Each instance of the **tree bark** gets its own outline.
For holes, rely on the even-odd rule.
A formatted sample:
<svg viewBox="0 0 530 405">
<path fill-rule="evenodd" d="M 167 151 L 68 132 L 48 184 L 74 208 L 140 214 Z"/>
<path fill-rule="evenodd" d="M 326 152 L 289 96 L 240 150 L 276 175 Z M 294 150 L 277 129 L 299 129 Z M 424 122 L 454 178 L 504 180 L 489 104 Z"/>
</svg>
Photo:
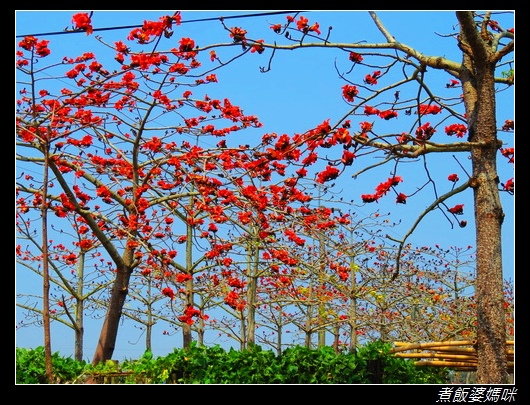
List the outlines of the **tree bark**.
<svg viewBox="0 0 530 405">
<path fill-rule="evenodd" d="M 121 266 L 116 273 L 116 278 L 113 287 L 111 291 L 109 304 L 96 349 L 93 357 L 92 364 L 96 365 L 101 362 L 112 359 L 119 328 L 119 324 L 121 317 L 124 304 L 128 294 L 128 289 L 132 268 L 131 266 Z M 128 250 L 125 255 L 131 255 Z"/>
<path fill-rule="evenodd" d="M 487 39 L 483 38 L 476 28 L 472 12 L 456 12 L 461 28 L 461 48 L 464 54 L 461 74 L 468 125 L 469 141 L 482 143 L 487 146 L 471 147 L 472 172 L 471 184 L 473 188 L 477 253 L 476 260 L 476 280 L 475 289 L 477 304 L 477 355 L 478 359 L 477 372 L 477 383 L 504 384 L 508 381 L 506 358 L 506 321 L 503 306 L 503 274 L 501 244 L 501 230 L 504 217 L 498 188 L 499 182 L 496 165 L 499 145 L 497 137 L 496 120 L 496 107 L 493 51 L 488 46 Z"/>
</svg>

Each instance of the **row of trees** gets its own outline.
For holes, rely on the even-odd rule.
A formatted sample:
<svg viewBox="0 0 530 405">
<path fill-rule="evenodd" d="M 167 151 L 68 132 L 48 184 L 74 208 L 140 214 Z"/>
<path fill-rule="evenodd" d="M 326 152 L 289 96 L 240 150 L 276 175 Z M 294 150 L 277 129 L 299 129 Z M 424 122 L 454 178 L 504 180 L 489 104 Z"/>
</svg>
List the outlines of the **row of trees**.
<svg viewBox="0 0 530 405">
<path fill-rule="evenodd" d="M 358 337 L 409 340 L 451 339 L 475 334 L 479 346 L 479 382 L 505 382 L 506 362 L 498 353 L 511 329 L 504 316 L 513 312 L 513 288 L 503 282 L 500 250 L 502 213 L 498 191 L 513 193 L 512 178 L 499 185 L 495 164 L 498 153 L 513 161 L 513 150 L 497 140 L 494 83 L 513 84 L 513 76 L 495 77 L 498 61 L 513 50 L 513 32 L 500 27 L 488 14 L 457 13 L 461 31 L 454 35 L 463 53 L 463 63 L 425 56 L 392 38 L 374 12 L 369 15 L 388 41 L 384 44 L 307 42 L 307 38 L 322 40 L 319 25 L 302 16 L 287 16 L 287 22 L 270 28 L 291 43 L 282 46 L 248 38 L 245 29 L 223 25 L 231 42 L 200 47 L 190 38 L 180 38 L 177 48 L 158 50 L 181 21 L 180 12 L 147 22 L 129 33 L 130 44 L 97 40 L 114 53 L 115 67 L 107 66 L 90 52 L 42 66 L 50 54 L 49 41 L 31 37 L 22 38 L 17 56 L 17 159 L 21 165 L 17 177 L 17 263 L 43 277 L 43 294 L 35 300 L 22 294 L 17 304 L 42 319 L 48 353 L 51 359 L 50 321 L 64 322 L 75 330 L 76 358 L 82 357 L 85 314 L 99 315 L 106 310 L 93 364 L 111 359 L 123 315 L 144 326 L 149 349 L 151 327 L 162 320 L 182 332 L 184 348 L 213 328 L 237 340 L 243 349 L 250 343 L 265 343 L 281 351 L 286 330 L 294 328 L 306 344 L 326 345 L 326 334 L 332 334 L 335 346 L 355 349 Z M 217 83 L 216 71 L 246 54 L 316 46 L 335 47 L 354 65 L 377 67 L 360 81 L 347 80 L 340 93 L 351 109 L 335 124 L 326 119 L 316 127 L 295 135 L 265 133 L 256 144 L 242 143 L 237 133 L 261 128 L 261 121 L 227 99 L 210 98 L 204 89 Z M 391 238 L 382 230 L 393 224 L 377 211 L 361 219 L 350 210 L 350 204 L 333 198 L 331 182 L 362 157 L 381 153 L 383 163 L 393 164 L 392 174 L 377 186 L 375 193 L 360 196 L 366 204 L 393 195 L 402 205 L 411 196 L 399 191 L 401 162 L 417 161 L 426 167 L 427 155 L 440 152 L 470 152 L 473 174 L 463 183 L 454 173 L 448 173 L 449 190 L 441 196 L 435 191 L 433 201 L 403 238 Z M 462 205 L 447 206 L 445 201 L 470 187 L 474 190 L 477 233 L 476 255 L 468 248 L 412 247 L 406 240 L 428 211 L 442 209 L 450 220 L 463 227 Z M 426 67 L 446 70 L 453 78 L 447 86 L 463 85 L 465 113 L 457 111 L 461 98 L 440 99 L 427 84 Z M 377 131 L 377 120 L 389 121 L 401 113 L 410 113 L 414 130 L 384 134 Z M 448 143 L 431 142 L 436 129 L 425 117 L 443 115 Z M 405 78 L 377 90 L 377 81 L 401 64 Z M 372 48 L 394 50 L 378 56 L 391 61 L 388 65 L 364 63 Z M 90 14 L 73 15 L 74 29 L 92 33 Z M 216 52 L 226 45 L 237 50 L 237 56 L 224 63 Z M 413 98 L 400 98 L 410 86 L 415 91 Z M 513 131 L 513 121 L 507 120 L 501 130 Z"/>
<path fill-rule="evenodd" d="M 123 308 L 123 315 L 145 332 L 145 350 L 152 350 L 152 331 L 156 324 L 165 323 L 167 335 L 179 332 L 186 323 L 184 341 L 188 347 L 192 339 L 203 345 L 205 333 L 226 336 L 243 350 L 251 342 L 273 347 L 279 353 L 291 344 L 303 344 L 308 347 L 330 344 L 330 334 L 337 350 L 355 350 L 357 344 L 378 339 L 416 342 L 475 338 L 476 302 L 473 292 L 474 274 L 474 259 L 471 247 L 449 249 L 407 246 L 401 256 L 403 284 L 391 281 L 396 249 L 384 244 L 383 226 L 371 231 L 364 220 L 327 214 L 322 219 L 313 214 L 312 226 L 325 225 L 314 234 L 313 229 L 306 226 L 296 233 L 297 238 L 294 242 L 290 230 L 298 227 L 292 216 L 276 229 L 277 236 L 263 244 L 258 236 L 251 242 L 247 237 L 223 240 L 232 247 L 216 260 L 209 259 L 211 250 L 196 254 L 197 260 L 184 264 L 177 260 L 162 265 L 156 261 L 141 266 L 129 284 L 128 305 Z M 52 269 L 51 318 L 66 325 L 75 332 L 75 359 L 83 360 L 84 313 L 89 313 L 92 318 L 102 318 L 109 298 L 112 270 L 110 262 L 101 266 L 103 253 L 96 246 L 88 250 L 66 250 L 63 242 L 48 252 Z M 18 263 L 39 275 L 42 259 L 28 248 L 38 242 L 28 229 L 19 228 L 19 238 L 26 241 L 19 252 Z M 42 321 L 41 306 L 25 294 L 20 294 L 18 305 L 28 313 L 19 325 L 28 326 Z M 507 315 L 513 317 L 513 285 L 507 282 L 505 291 Z M 238 226 L 232 223 L 228 230 L 225 223 L 223 231 L 229 234 Z M 249 257 L 252 245 L 258 246 L 258 253 Z M 206 241 L 218 247 L 220 237 Z M 193 282 L 189 290 L 182 284 L 189 280 Z M 513 336 L 513 318 L 507 333 Z M 378 216 L 370 227 L 383 221 Z M 251 323 L 256 326 L 251 330 L 247 327 Z M 198 244 L 189 243 L 193 250 Z M 247 311 L 254 306 L 255 312 Z"/>
</svg>

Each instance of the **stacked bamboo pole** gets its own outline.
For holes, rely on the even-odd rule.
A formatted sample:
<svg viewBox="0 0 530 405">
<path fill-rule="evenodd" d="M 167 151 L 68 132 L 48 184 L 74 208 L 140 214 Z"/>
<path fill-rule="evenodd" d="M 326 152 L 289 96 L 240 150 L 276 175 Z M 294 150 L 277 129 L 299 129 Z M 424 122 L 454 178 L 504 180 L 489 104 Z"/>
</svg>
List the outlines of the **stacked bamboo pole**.
<svg viewBox="0 0 530 405">
<path fill-rule="evenodd" d="M 423 359 L 427 360 L 418 360 L 414 363 L 419 366 L 425 366 L 446 367 L 460 371 L 476 371 L 477 365 L 476 340 L 471 340 L 467 341 L 449 341 L 420 343 L 394 342 L 395 348 L 390 351 L 400 358 Z M 507 368 L 509 373 L 513 373 L 514 367 L 514 341 L 506 341 Z M 408 351 L 414 351 L 410 353 L 403 353 Z"/>
</svg>

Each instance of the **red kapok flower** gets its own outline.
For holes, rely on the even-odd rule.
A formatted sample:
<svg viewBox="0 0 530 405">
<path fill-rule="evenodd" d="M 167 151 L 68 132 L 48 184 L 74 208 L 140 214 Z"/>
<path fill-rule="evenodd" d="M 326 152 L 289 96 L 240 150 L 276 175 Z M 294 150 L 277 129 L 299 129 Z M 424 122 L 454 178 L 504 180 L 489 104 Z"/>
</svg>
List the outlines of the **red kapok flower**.
<svg viewBox="0 0 530 405">
<path fill-rule="evenodd" d="M 93 28 L 91 24 L 91 19 L 88 13 L 76 13 L 72 18 L 72 22 L 73 22 L 76 29 L 80 30 L 85 31 L 87 35 L 91 34 L 93 32 Z"/>
<path fill-rule="evenodd" d="M 355 52 L 350 52 L 349 56 L 349 60 L 353 62 L 358 63 L 362 62 L 363 58 L 362 55 L 359 54 Z"/>
<path fill-rule="evenodd" d="M 319 173 L 318 173 L 317 177 L 316 182 L 321 184 L 327 181 L 335 179 L 338 177 L 340 171 L 336 168 L 328 165 L 325 170 Z"/>
<path fill-rule="evenodd" d="M 343 96 L 346 100 L 350 102 L 354 102 L 354 97 L 358 95 L 358 91 L 357 86 L 345 84 L 347 85 L 342 86 L 342 92 Z"/>
<path fill-rule="evenodd" d="M 406 202 L 407 196 L 403 193 L 399 193 L 396 198 L 396 203 L 406 204 Z"/>
<path fill-rule="evenodd" d="M 464 204 L 458 204 L 453 207 L 448 209 L 449 212 L 456 215 L 461 215 L 463 214 L 463 210 Z"/>
<path fill-rule="evenodd" d="M 502 184 L 504 190 L 512 194 L 514 193 L 514 178 L 510 178 L 510 179 L 505 182 L 507 183 L 501 183 L 501 186 Z"/>
<path fill-rule="evenodd" d="M 452 182 L 457 182 L 459 179 L 458 175 L 453 173 L 454 174 L 450 174 L 447 179 Z"/>
<path fill-rule="evenodd" d="M 175 296 L 174 291 L 169 287 L 167 287 L 162 290 L 162 294 L 168 297 L 172 300 L 173 300 Z"/>
</svg>

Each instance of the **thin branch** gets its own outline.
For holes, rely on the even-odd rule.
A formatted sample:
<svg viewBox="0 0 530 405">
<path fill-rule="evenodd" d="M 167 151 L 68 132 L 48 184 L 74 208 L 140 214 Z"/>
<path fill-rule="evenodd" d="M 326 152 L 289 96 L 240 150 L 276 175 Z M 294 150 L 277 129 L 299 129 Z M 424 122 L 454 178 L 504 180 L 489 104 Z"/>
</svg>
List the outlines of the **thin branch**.
<svg viewBox="0 0 530 405">
<path fill-rule="evenodd" d="M 411 235 L 422 220 L 429 212 L 439 207 L 437 206 L 454 195 L 459 193 L 465 190 L 469 187 L 471 187 L 470 180 L 467 181 L 467 182 L 445 194 L 436 199 L 433 203 L 422 212 L 409 230 L 405 235 L 402 240 L 398 240 L 388 235 L 387 234 L 387 238 L 396 242 L 399 242 L 399 246 L 396 257 L 396 268 L 391 278 L 391 281 L 395 280 L 399 273 L 400 267 L 400 257 L 406 241 L 410 235 Z"/>
</svg>

